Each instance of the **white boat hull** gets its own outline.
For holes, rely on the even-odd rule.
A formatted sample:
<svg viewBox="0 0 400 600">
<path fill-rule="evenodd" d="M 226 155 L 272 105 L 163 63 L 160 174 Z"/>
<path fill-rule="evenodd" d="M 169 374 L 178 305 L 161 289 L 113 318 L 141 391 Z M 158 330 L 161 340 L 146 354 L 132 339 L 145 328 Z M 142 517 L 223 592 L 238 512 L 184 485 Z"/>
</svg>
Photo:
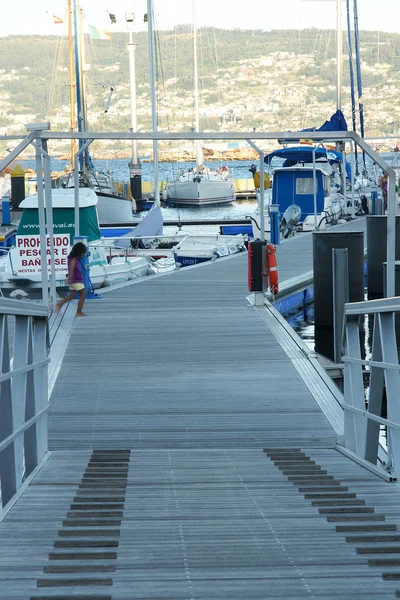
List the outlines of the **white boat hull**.
<svg viewBox="0 0 400 600">
<path fill-rule="evenodd" d="M 220 204 L 229 204 L 234 201 L 235 197 L 233 184 L 229 181 L 219 181 L 203 179 L 199 182 L 190 181 L 176 182 L 172 182 L 167 185 L 164 197 L 172 204 L 178 205 L 195 206 L 200 206 Z"/>
</svg>

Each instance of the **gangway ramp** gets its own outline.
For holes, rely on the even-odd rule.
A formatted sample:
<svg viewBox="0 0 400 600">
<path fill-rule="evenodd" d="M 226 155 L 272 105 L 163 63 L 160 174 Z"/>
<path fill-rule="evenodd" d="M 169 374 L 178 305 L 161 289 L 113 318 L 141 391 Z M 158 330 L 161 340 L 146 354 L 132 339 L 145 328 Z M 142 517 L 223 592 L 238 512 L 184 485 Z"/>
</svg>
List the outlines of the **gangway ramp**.
<svg viewBox="0 0 400 600">
<path fill-rule="evenodd" d="M 334 449 L 337 431 L 335 408 L 326 418 L 319 395 L 336 407 L 338 401 L 315 368 L 303 379 L 307 357 L 295 346 L 291 347 L 285 329 L 278 330 L 275 316 L 260 318 L 260 309 L 246 303 L 246 254 L 108 291 L 101 300 L 87 303 L 88 318 L 76 320 L 52 394 L 49 422 L 50 458 L 0 524 L 0 598 L 72 599 L 98 600 L 179 598 L 198 599 L 285 599 L 310 598 L 329 600 L 395 598 L 400 574 L 399 498 L 397 485 L 387 483 Z"/>
</svg>

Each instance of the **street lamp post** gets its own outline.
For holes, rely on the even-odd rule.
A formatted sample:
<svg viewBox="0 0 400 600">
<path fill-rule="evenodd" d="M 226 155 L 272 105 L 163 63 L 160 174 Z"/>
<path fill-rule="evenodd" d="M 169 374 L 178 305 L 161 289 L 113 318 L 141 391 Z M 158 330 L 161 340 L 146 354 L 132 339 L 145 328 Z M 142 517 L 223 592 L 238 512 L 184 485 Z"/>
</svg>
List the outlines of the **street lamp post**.
<svg viewBox="0 0 400 600">
<path fill-rule="evenodd" d="M 129 41 L 127 45 L 129 58 L 130 89 L 131 109 L 131 133 L 137 132 L 136 90 L 135 64 L 136 44 L 133 40 L 133 26 L 135 17 L 134 13 L 126 13 L 125 17 L 129 33 Z M 136 202 L 137 211 L 142 211 L 142 189 L 141 166 L 138 156 L 137 140 L 132 140 L 132 151 L 131 160 L 129 164 L 130 176 L 130 187 L 132 195 Z"/>
</svg>

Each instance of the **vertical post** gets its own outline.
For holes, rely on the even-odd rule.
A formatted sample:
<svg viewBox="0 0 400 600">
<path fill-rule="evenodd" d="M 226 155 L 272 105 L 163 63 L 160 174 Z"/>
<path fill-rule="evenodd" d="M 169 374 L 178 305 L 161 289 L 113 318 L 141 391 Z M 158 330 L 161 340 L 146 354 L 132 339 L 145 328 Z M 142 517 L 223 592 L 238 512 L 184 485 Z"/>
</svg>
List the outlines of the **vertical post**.
<svg viewBox="0 0 400 600">
<path fill-rule="evenodd" d="M 127 45 L 128 50 L 129 62 L 130 88 L 131 110 L 131 133 L 137 133 L 137 111 L 136 88 L 136 44 L 133 40 L 133 26 L 135 15 L 127 12 L 125 16 L 129 32 L 129 41 Z M 141 201 L 142 197 L 141 166 L 138 157 L 138 147 L 137 140 L 133 138 L 132 145 L 131 163 L 129 163 L 130 175 L 130 185 L 132 197 L 136 202 L 136 207 L 139 212 L 142 208 Z"/>
<path fill-rule="evenodd" d="M 279 204 L 270 204 L 269 208 L 270 222 L 270 239 L 272 244 L 276 245 L 280 244 L 279 220 Z"/>
<path fill-rule="evenodd" d="M 395 188 L 396 184 L 395 173 L 394 169 L 389 169 L 388 186 L 387 230 L 387 282 L 386 297 L 395 297 L 395 247 L 396 243 L 395 236 L 396 210 L 396 199 Z"/>
<path fill-rule="evenodd" d="M 54 238 L 53 215 L 52 199 L 51 180 L 51 171 L 50 158 L 47 147 L 47 140 L 43 140 L 42 143 L 44 154 L 44 168 L 45 190 L 46 210 L 47 232 L 49 237 L 50 261 L 50 305 L 51 309 L 55 309 L 56 297 L 56 278 L 55 269 Z"/>
<path fill-rule="evenodd" d="M 345 142 L 343 142 L 342 149 L 342 186 L 343 194 L 345 205 L 345 210 L 346 212 L 347 204 L 347 200 L 346 187 L 347 189 L 346 182 L 346 157 L 345 146 Z"/>
<path fill-rule="evenodd" d="M 42 295 L 42 300 L 45 305 L 48 305 L 48 279 L 46 245 L 46 225 L 44 201 L 43 176 L 43 164 L 41 151 L 42 149 L 42 143 L 41 139 L 36 139 L 36 162 L 37 184 L 38 206 L 40 241 L 41 265 Z"/>
<path fill-rule="evenodd" d="M 355 148 L 354 143 L 351 139 L 350 143 L 351 161 L 350 168 L 351 166 L 350 172 L 351 170 L 351 216 L 354 220 L 355 216 L 355 212 L 354 193 L 354 184 L 355 162 Z"/>
<path fill-rule="evenodd" d="M 5 506 L 17 491 L 18 485 L 16 478 L 16 458 L 14 444 L 12 443 L 0 452 L 0 483 L 1 499 L 0 508 Z M 0 440 L 4 440 L 13 433 L 13 410 L 11 386 L 11 379 L 0 382 L 1 404 L 0 435 Z M 1 373 L 7 373 L 10 369 L 10 350 L 9 345 L 8 314 L 0 314 L 0 367 Z"/>
<path fill-rule="evenodd" d="M 255 143 L 250 140 L 246 140 L 249 145 L 259 153 L 260 159 L 260 188 L 259 203 L 260 225 L 260 240 L 265 242 L 265 212 L 264 189 L 264 153 Z"/>
<path fill-rule="evenodd" d="M 3 196 L 2 199 L 2 216 L 1 225 L 10 225 L 11 221 L 11 214 L 10 207 L 11 205 L 9 196 Z"/>
<path fill-rule="evenodd" d="M 260 149 L 260 209 L 259 207 L 260 213 L 260 240 L 264 242 L 266 238 L 265 227 L 265 206 L 264 173 L 264 154 Z"/>
<path fill-rule="evenodd" d="M 342 355 L 343 326 L 344 322 L 345 304 L 349 302 L 348 256 L 348 252 L 347 248 L 332 248 L 332 265 L 333 287 L 333 312 L 334 346 L 334 362 L 337 364 L 341 363 Z"/>
<path fill-rule="evenodd" d="M 152 131 L 154 134 L 157 130 L 156 94 L 155 85 L 154 62 L 154 50 L 153 27 L 153 4 L 152 0 L 147 0 L 148 30 L 149 61 L 150 73 L 151 104 L 152 112 Z M 153 151 L 154 173 L 154 188 L 155 202 L 158 206 L 160 202 L 159 180 L 158 159 L 158 144 L 157 140 L 153 140 Z"/>
<path fill-rule="evenodd" d="M 314 207 L 314 228 L 316 231 L 317 227 L 317 186 L 316 171 L 315 152 L 316 148 L 314 147 L 312 152 L 313 160 L 313 185 Z"/>
</svg>

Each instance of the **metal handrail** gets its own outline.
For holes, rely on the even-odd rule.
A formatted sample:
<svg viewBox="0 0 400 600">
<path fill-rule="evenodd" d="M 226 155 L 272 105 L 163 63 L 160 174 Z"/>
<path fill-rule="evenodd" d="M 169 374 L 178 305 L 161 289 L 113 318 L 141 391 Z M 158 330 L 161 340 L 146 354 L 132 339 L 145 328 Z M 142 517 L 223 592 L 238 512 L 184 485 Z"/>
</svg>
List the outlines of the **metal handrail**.
<svg viewBox="0 0 400 600">
<path fill-rule="evenodd" d="M 26 480 L 30 476 L 39 468 L 47 456 L 48 369 L 48 309 L 45 305 L 0 297 L 0 393 L 2 400 L 2 411 L 0 425 L 0 489 L 1 495 L 0 520 L 14 502 Z M 15 317 L 12 356 L 10 351 L 9 324 L 9 317 Z"/>
<path fill-rule="evenodd" d="M 394 297 L 345 304 L 345 335 L 347 343 L 347 355 L 343 356 L 345 385 L 345 400 L 342 406 L 345 414 L 345 428 L 344 445 L 347 450 L 356 455 L 369 464 L 376 465 L 379 459 L 378 454 L 380 446 L 378 425 L 387 426 L 386 472 L 393 473 L 395 466 L 400 472 L 400 411 L 397 407 L 397 395 L 400 384 L 400 368 L 395 330 L 395 314 L 400 311 L 400 298 Z M 359 318 L 374 314 L 374 324 L 371 359 L 361 358 L 361 351 L 359 335 Z M 365 408 L 365 393 L 363 383 L 363 366 L 372 369 L 371 376 L 376 377 L 372 394 L 369 399 L 368 409 Z M 384 387 L 384 380 L 386 385 L 387 413 L 391 418 L 380 417 Z M 383 370 L 382 376 L 374 369 Z"/>
</svg>

